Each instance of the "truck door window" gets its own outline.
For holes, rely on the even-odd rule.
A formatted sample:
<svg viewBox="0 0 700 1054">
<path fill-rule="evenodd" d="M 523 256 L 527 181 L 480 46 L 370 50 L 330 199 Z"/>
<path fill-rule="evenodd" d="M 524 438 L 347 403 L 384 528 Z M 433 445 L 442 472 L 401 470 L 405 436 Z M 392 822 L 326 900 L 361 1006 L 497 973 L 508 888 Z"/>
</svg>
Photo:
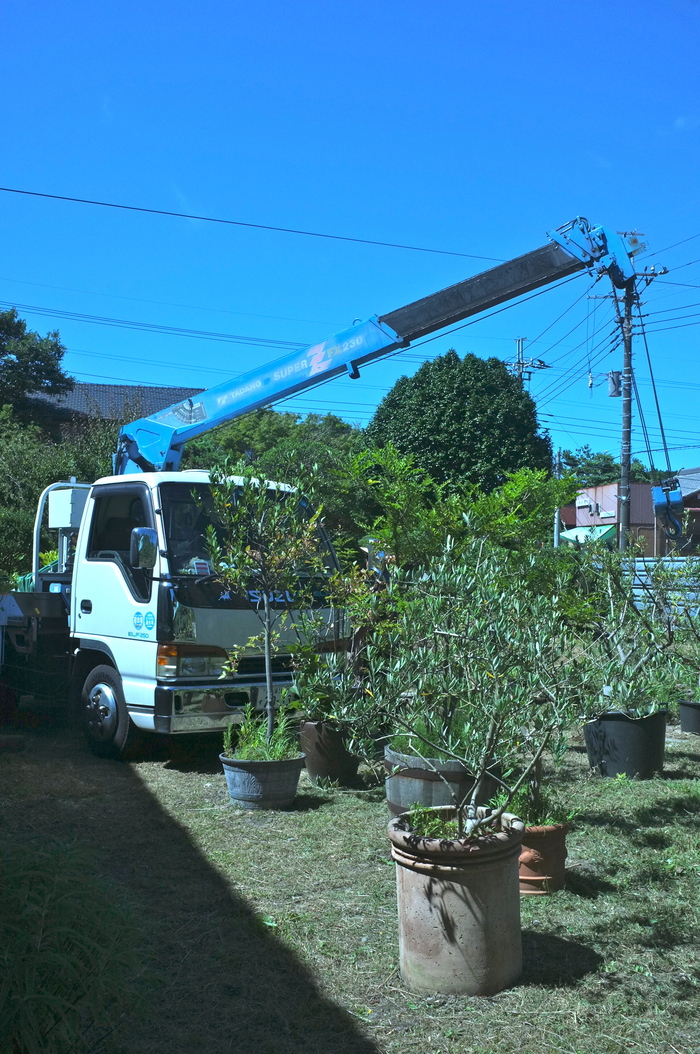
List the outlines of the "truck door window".
<svg viewBox="0 0 700 1054">
<path fill-rule="evenodd" d="M 151 591 L 151 573 L 145 569 L 131 567 L 129 560 L 131 530 L 139 526 L 151 526 L 151 517 L 147 516 L 143 494 L 121 487 L 117 490 L 96 496 L 87 556 L 88 560 L 103 560 L 116 563 L 124 576 L 133 595 L 140 600 L 149 600 Z"/>
</svg>

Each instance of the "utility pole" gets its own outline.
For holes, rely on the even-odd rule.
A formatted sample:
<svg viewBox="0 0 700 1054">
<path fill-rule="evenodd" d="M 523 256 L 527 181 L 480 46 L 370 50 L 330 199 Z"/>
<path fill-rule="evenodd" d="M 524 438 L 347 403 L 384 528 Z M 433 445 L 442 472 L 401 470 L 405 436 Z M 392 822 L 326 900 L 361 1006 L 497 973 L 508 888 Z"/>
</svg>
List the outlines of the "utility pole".
<svg viewBox="0 0 700 1054">
<path fill-rule="evenodd" d="M 557 506 L 554 513 L 553 547 L 556 548 L 560 546 L 560 510 Z M 554 473 L 557 480 L 561 478 L 561 449 L 559 449 L 556 456 Z"/>
<path fill-rule="evenodd" d="M 525 367 L 524 356 L 524 343 L 527 338 L 521 337 L 516 338 L 516 362 L 513 370 L 522 382 Z"/>
<path fill-rule="evenodd" d="M 523 385 L 531 379 L 533 371 L 543 369 L 549 368 L 548 364 L 539 359 L 530 358 L 525 361 L 524 354 L 524 345 L 527 339 L 524 337 L 515 338 L 516 344 L 516 362 L 506 364 L 510 372 L 517 376 Z"/>
<path fill-rule="evenodd" d="M 620 320 L 623 334 L 622 408 L 621 474 L 618 499 L 619 503 L 619 550 L 624 552 L 628 546 L 630 526 L 630 478 L 632 411 L 632 310 L 636 295 L 636 279 L 632 278 L 626 283 L 624 299 L 624 313 Z"/>
</svg>

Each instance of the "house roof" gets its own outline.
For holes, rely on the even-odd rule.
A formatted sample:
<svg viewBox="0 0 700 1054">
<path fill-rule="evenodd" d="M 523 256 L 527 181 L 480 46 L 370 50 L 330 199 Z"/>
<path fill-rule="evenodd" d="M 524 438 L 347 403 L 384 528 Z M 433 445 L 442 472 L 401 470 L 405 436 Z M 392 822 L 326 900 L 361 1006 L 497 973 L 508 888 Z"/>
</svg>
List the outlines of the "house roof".
<svg viewBox="0 0 700 1054">
<path fill-rule="evenodd" d="M 120 421 L 150 415 L 202 392 L 201 388 L 194 389 L 181 387 L 111 384 L 99 384 L 76 382 L 72 391 L 64 395 L 50 395 L 37 393 L 31 397 L 33 402 L 42 402 L 50 413 L 53 408 L 63 416 L 77 414 Z"/>
<path fill-rule="evenodd" d="M 700 467 L 696 467 L 679 472 L 677 476 L 681 493 L 684 498 L 700 491 Z"/>
</svg>

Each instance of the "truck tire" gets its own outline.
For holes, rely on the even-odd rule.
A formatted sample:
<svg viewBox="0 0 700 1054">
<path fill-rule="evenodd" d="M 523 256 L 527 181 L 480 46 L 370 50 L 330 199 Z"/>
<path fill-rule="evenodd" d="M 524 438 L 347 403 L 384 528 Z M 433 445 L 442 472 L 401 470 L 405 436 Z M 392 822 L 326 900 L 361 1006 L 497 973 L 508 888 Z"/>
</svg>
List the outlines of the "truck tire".
<svg viewBox="0 0 700 1054">
<path fill-rule="evenodd" d="M 91 670 L 84 683 L 81 694 L 80 707 L 81 724 L 86 740 L 93 754 L 105 758 L 120 758 L 131 750 L 139 737 L 138 730 L 129 717 L 122 689 L 121 677 L 112 666 L 100 665 Z"/>
</svg>

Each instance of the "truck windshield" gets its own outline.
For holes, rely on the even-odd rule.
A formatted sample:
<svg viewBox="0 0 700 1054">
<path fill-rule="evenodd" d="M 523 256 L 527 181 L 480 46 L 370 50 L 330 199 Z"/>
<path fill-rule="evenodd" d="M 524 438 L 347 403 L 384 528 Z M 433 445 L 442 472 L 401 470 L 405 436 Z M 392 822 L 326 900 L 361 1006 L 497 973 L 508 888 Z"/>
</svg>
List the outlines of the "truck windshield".
<svg viewBox="0 0 700 1054">
<path fill-rule="evenodd" d="M 170 568 L 172 574 L 202 577 L 210 574 L 212 570 L 206 547 L 206 530 L 215 521 L 210 490 L 207 484 L 171 482 L 160 485 L 162 514 Z"/>
<path fill-rule="evenodd" d="M 166 541 L 171 574 L 178 576 L 190 576 L 194 578 L 202 578 L 212 574 L 212 568 L 207 550 L 206 539 L 207 528 L 212 525 L 218 530 L 210 489 L 208 484 L 169 482 L 160 485 L 161 504 Z M 321 530 L 321 542 L 328 571 L 336 570 L 335 556 L 325 533 Z"/>
</svg>

